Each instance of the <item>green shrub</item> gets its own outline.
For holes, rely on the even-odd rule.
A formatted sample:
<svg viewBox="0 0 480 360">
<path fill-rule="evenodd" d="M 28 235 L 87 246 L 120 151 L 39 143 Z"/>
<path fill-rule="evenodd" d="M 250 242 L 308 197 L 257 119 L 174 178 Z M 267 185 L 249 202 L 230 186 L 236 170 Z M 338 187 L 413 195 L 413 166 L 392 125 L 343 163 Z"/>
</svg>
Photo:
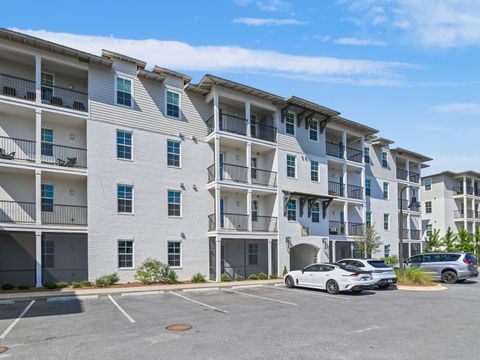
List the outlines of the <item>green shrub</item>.
<svg viewBox="0 0 480 360">
<path fill-rule="evenodd" d="M 118 283 L 120 279 L 119 278 L 118 274 L 117 273 L 113 273 L 109 275 L 107 275 L 107 278 L 110 285 L 112 285 Z"/>
<path fill-rule="evenodd" d="M 244 276 L 240 275 L 237 275 L 235 278 L 236 281 L 243 281 L 245 280 Z"/>
<path fill-rule="evenodd" d="M 16 287 L 12 284 L 8 283 L 4 283 L 3 285 L 2 283 L 1 289 L 4 290 L 12 290 Z"/>
<path fill-rule="evenodd" d="M 100 277 L 95 280 L 95 286 L 100 287 L 106 287 L 114 284 L 118 282 L 119 280 L 118 274 L 117 273 L 113 273 L 109 275 L 105 275 Z"/>
<path fill-rule="evenodd" d="M 268 275 L 266 273 L 262 272 L 261 271 L 258 275 L 258 279 L 261 280 L 266 280 L 268 279 Z"/>
<path fill-rule="evenodd" d="M 16 287 L 20 290 L 26 290 L 30 289 L 30 286 L 26 284 L 21 284 Z"/>
<path fill-rule="evenodd" d="M 57 283 L 52 281 L 48 281 L 43 284 L 43 287 L 49 289 L 56 289 L 57 287 Z"/>
<path fill-rule="evenodd" d="M 63 281 L 59 281 L 57 282 L 56 283 L 56 287 L 59 288 L 64 288 L 68 286 L 68 283 L 67 283 Z"/>
<path fill-rule="evenodd" d="M 287 276 L 288 271 L 285 265 L 282 273 L 284 277 L 286 274 Z"/>
<path fill-rule="evenodd" d="M 151 258 L 147 258 L 142 264 L 137 267 L 135 277 L 137 280 L 145 284 L 156 283 L 160 282 L 161 278 L 161 274 L 162 270 L 166 265 L 162 264 L 159 260 Z"/>
<path fill-rule="evenodd" d="M 168 266 L 167 267 L 162 275 L 162 282 L 165 283 L 170 284 L 174 284 L 178 282 L 178 278 L 176 272 L 173 270 Z"/>
<path fill-rule="evenodd" d="M 274 274 L 271 274 L 269 278 L 272 279 L 278 279 L 279 278 L 278 275 Z"/>
<path fill-rule="evenodd" d="M 205 283 L 206 281 L 206 276 L 201 273 L 197 273 L 193 275 L 192 274 L 191 281 L 194 283 Z"/>
<path fill-rule="evenodd" d="M 421 285 L 419 286 L 432 285 L 433 283 L 433 275 L 418 268 L 409 268 L 404 270 L 396 269 L 395 270 L 397 277 L 397 284 L 402 285 Z"/>
<path fill-rule="evenodd" d="M 80 284 L 82 288 L 84 287 L 88 287 L 92 286 L 92 283 L 91 282 L 87 280 L 82 280 L 84 281 L 80 281 Z"/>
<path fill-rule="evenodd" d="M 393 257 L 385 257 L 380 259 L 380 261 L 382 261 L 387 265 L 393 267 L 393 266 L 397 266 L 399 263 L 399 258 L 395 256 L 391 256 Z"/>
<path fill-rule="evenodd" d="M 72 288 L 81 288 L 81 283 L 79 282 L 72 282 Z"/>
<path fill-rule="evenodd" d="M 221 281 L 223 282 L 227 282 L 231 281 L 231 277 L 227 274 L 222 274 L 221 277 Z"/>
<path fill-rule="evenodd" d="M 248 279 L 251 280 L 258 280 L 258 276 L 256 274 L 252 274 L 248 276 Z"/>
</svg>

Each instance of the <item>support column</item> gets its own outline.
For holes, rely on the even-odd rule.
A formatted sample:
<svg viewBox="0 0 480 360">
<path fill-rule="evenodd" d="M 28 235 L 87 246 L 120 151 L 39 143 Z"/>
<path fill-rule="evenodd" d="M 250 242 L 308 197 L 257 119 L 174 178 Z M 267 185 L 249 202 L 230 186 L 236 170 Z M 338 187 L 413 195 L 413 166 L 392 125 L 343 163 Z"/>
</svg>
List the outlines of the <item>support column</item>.
<svg viewBox="0 0 480 360">
<path fill-rule="evenodd" d="M 42 171 L 40 170 L 35 170 L 35 215 L 36 225 L 40 226 L 42 222 L 41 215 L 42 215 L 41 210 L 41 185 L 42 181 L 41 179 Z"/>
<path fill-rule="evenodd" d="M 214 129 L 216 132 L 219 131 L 220 127 L 219 126 L 220 122 L 219 103 L 219 99 L 218 95 L 214 89 L 213 97 L 214 107 Z"/>
<path fill-rule="evenodd" d="M 220 282 L 221 280 L 221 239 L 218 234 L 216 237 L 216 282 Z"/>
<path fill-rule="evenodd" d="M 409 159 L 406 159 L 406 165 L 407 177 L 407 181 L 410 181 L 410 163 Z"/>
<path fill-rule="evenodd" d="M 348 236 L 349 234 L 349 224 L 348 207 L 348 202 L 346 202 L 344 203 L 344 207 L 343 211 L 344 213 L 345 231 L 345 235 Z"/>
<path fill-rule="evenodd" d="M 247 121 L 247 126 L 246 133 L 249 138 L 251 135 L 251 106 L 250 102 L 246 102 L 245 105 L 245 117 Z"/>
<path fill-rule="evenodd" d="M 36 279 L 35 284 L 36 288 L 40 288 L 43 286 L 42 271 L 42 231 L 36 231 L 35 234 L 35 249 L 36 269 L 35 267 Z"/>
<path fill-rule="evenodd" d="M 342 131 L 342 136 L 343 150 L 343 154 L 342 158 L 344 159 L 348 158 L 346 156 L 347 138 L 347 134 L 346 131 Z"/>
<path fill-rule="evenodd" d="M 269 279 L 272 274 L 272 239 L 268 239 L 267 252 L 268 259 L 267 263 L 268 269 L 268 278 L 269 276 Z"/>
<path fill-rule="evenodd" d="M 220 144 L 220 136 L 217 134 L 215 134 L 214 145 L 214 159 L 215 177 L 215 181 L 220 181 L 221 179 L 221 175 L 223 175 L 220 170 L 220 151 L 221 153 Z"/>
<path fill-rule="evenodd" d="M 35 57 L 35 83 L 36 103 L 40 103 L 42 102 L 41 95 L 41 85 L 42 61 L 41 56 L 37 55 Z"/>
<path fill-rule="evenodd" d="M 40 109 L 36 109 L 35 114 L 35 161 L 36 165 L 40 165 L 41 163 L 41 140 L 42 118 L 42 110 Z"/>
<path fill-rule="evenodd" d="M 247 178 L 248 184 L 251 184 L 252 182 L 252 176 L 251 178 L 252 170 L 252 145 L 250 141 L 248 143 L 247 141 L 246 152 L 246 165 L 248 169 L 247 172 Z"/>
<path fill-rule="evenodd" d="M 464 212 L 463 216 L 464 218 L 464 227 L 466 230 L 468 225 L 467 222 L 467 208 L 468 210 L 467 203 L 467 179 L 465 175 L 463 177 L 463 194 Z"/>
<path fill-rule="evenodd" d="M 343 164 L 343 195 L 344 197 L 348 197 L 348 176 L 347 165 L 345 164 Z"/>
<path fill-rule="evenodd" d="M 248 231 L 253 231 L 252 214 L 252 190 L 250 189 L 248 189 L 247 194 L 247 205 L 248 223 Z"/>
<path fill-rule="evenodd" d="M 220 206 L 221 192 L 220 188 L 218 184 L 216 184 L 215 187 L 215 230 L 220 232 L 221 228 L 221 218 L 222 216 Z"/>
<path fill-rule="evenodd" d="M 411 233 L 410 229 L 412 228 L 411 225 L 411 214 L 409 213 L 407 213 L 407 227 L 406 227 L 408 230 L 408 239 L 412 240 L 411 239 Z"/>
</svg>

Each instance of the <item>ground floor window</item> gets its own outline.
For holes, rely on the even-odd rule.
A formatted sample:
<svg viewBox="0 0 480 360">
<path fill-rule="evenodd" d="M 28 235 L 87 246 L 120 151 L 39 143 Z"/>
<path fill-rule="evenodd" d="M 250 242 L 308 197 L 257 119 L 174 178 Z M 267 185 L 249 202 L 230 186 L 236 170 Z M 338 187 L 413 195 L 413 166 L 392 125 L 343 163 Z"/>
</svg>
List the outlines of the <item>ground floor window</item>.
<svg viewBox="0 0 480 360">
<path fill-rule="evenodd" d="M 179 241 L 168 241 L 168 265 L 169 265 L 173 267 L 181 267 L 181 242 Z"/>
<path fill-rule="evenodd" d="M 133 268 L 133 241 L 129 240 L 119 240 L 118 243 L 118 266 L 120 269 L 125 268 Z"/>
<path fill-rule="evenodd" d="M 312 207 L 312 213 L 311 211 L 312 218 L 312 222 L 318 223 L 320 219 L 320 207 L 318 202 L 315 202 Z"/>
<path fill-rule="evenodd" d="M 250 243 L 249 245 L 248 243 L 248 264 L 251 265 L 258 265 L 258 244 L 254 243 Z"/>
<path fill-rule="evenodd" d="M 52 241 L 43 241 L 42 248 L 42 259 L 43 267 L 46 268 L 54 268 L 54 242 Z"/>
</svg>

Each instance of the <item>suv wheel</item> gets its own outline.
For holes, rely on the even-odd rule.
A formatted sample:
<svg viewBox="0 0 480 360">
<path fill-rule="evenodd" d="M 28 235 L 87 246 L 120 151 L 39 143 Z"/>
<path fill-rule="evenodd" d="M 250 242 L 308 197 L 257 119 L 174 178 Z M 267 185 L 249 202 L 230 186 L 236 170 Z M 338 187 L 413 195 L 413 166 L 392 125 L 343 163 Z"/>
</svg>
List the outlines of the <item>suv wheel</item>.
<svg viewBox="0 0 480 360">
<path fill-rule="evenodd" d="M 449 284 L 454 284 L 457 282 L 458 278 L 458 277 L 455 271 L 449 270 L 447 270 L 443 272 L 441 278 L 444 283 Z"/>
</svg>

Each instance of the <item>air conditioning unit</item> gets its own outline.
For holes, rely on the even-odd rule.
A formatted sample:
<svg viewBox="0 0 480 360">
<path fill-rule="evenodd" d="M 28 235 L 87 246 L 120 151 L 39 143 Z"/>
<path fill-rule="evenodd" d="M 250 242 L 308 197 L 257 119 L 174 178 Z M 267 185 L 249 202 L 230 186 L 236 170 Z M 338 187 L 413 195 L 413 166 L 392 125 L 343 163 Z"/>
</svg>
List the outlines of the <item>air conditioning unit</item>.
<svg viewBox="0 0 480 360">
<path fill-rule="evenodd" d="M 307 226 L 302 226 L 301 229 L 301 236 L 309 236 L 309 227 Z"/>
</svg>

